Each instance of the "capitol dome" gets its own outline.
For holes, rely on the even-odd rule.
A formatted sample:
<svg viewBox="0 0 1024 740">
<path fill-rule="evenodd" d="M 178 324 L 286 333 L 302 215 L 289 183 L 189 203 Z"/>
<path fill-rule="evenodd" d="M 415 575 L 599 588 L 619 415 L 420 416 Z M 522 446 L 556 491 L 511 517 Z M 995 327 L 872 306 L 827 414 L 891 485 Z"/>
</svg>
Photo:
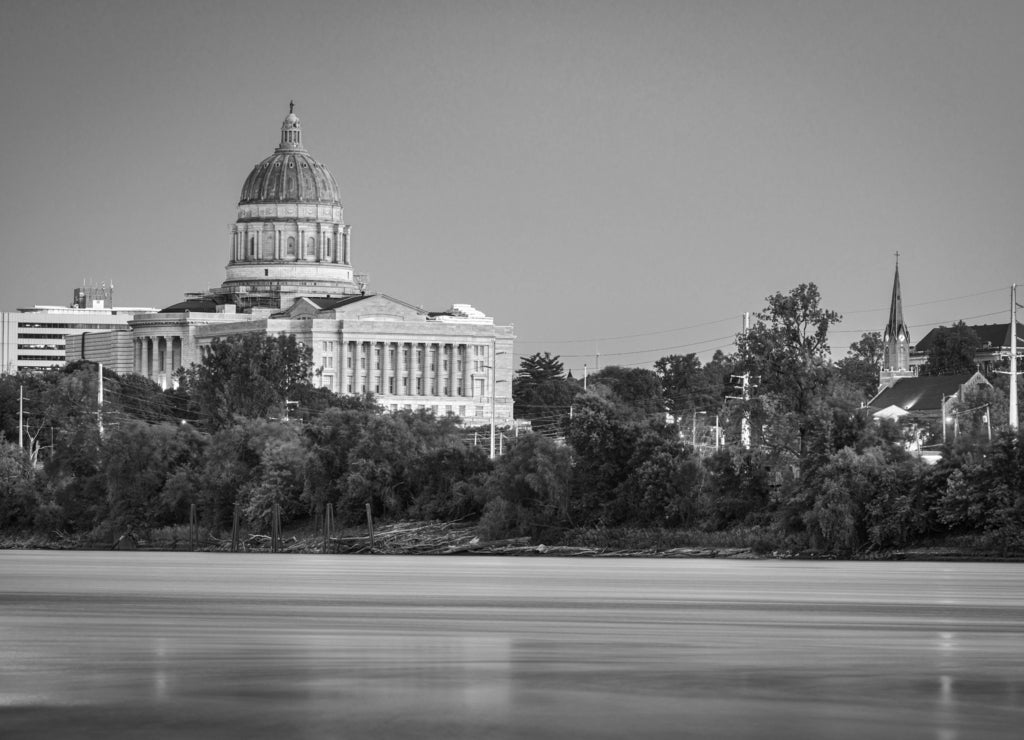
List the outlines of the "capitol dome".
<svg viewBox="0 0 1024 740">
<path fill-rule="evenodd" d="M 275 152 L 254 167 L 244 182 L 239 205 L 254 203 L 310 203 L 340 205 L 341 200 L 337 181 L 326 167 L 309 155 L 301 140 L 301 122 L 294 112 L 290 112 L 283 122 L 281 130 L 281 141 Z"/>
<path fill-rule="evenodd" d="M 337 181 L 326 167 L 311 157 L 302 142 L 301 124 L 291 105 L 289 113 L 282 123 L 280 143 L 272 155 L 255 166 L 244 181 L 237 209 L 237 220 L 231 227 L 231 244 L 226 279 L 221 290 L 235 294 L 238 304 L 268 307 L 284 307 L 297 295 L 337 296 L 360 292 L 351 264 L 350 229 L 345 222 Z"/>
</svg>

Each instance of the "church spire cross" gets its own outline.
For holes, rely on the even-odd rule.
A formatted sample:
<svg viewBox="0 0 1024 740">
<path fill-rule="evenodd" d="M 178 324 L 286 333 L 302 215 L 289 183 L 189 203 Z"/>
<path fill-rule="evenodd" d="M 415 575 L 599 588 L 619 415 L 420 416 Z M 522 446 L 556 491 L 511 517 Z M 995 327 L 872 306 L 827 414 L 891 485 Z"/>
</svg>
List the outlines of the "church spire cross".
<svg viewBox="0 0 1024 740">
<path fill-rule="evenodd" d="M 894 280 L 888 321 L 883 333 L 884 350 L 883 369 L 901 371 L 909 369 L 909 332 L 903 316 L 901 287 L 897 251 Z"/>
</svg>

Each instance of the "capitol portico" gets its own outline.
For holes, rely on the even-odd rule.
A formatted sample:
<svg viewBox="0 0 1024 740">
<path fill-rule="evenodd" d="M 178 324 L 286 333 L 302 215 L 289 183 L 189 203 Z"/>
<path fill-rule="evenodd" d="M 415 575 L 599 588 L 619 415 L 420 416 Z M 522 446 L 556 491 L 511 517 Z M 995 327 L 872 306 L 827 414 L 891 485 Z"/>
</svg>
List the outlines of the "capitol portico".
<svg viewBox="0 0 1024 740">
<path fill-rule="evenodd" d="M 444 311 L 429 311 L 381 293 L 367 293 L 365 277 L 353 270 L 350 227 L 346 223 L 338 185 L 332 173 L 307 152 L 298 118 L 292 109 L 282 123 L 280 142 L 273 154 L 257 164 L 244 181 L 230 238 L 225 282 L 217 289 L 186 295 L 184 300 L 155 313 L 137 316 L 129 325 L 133 366 L 113 369 L 140 374 L 168 388 L 179 370 L 201 360 L 203 351 L 215 340 L 250 333 L 273 335 L 290 334 L 312 350 L 316 384 L 342 394 L 373 393 L 387 410 L 421 409 L 460 416 L 469 424 L 490 421 L 492 398 L 498 424 L 512 421 L 513 331 L 467 304 L 454 304 Z M 86 359 L 105 360 L 83 350 Z"/>
</svg>

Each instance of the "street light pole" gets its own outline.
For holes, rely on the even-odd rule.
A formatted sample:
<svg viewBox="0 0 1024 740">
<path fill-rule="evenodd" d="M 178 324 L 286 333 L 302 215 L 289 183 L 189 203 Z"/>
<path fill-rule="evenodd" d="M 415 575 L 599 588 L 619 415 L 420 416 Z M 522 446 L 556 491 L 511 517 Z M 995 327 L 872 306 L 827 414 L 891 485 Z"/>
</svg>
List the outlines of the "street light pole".
<svg viewBox="0 0 1024 740">
<path fill-rule="evenodd" d="M 495 460 L 495 427 L 496 405 L 495 395 L 496 389 L 496 369 L 495 365 L 496 361 L 492 354 L 492 363 L 490 366 L 491 384 L 490 382 L 491 398 L 490 431 L 490 459 Z"/>
<path fill-rule="evenodd" d="M 496 456 L 496 438 L 495 429 L 496 407 L 496 383 L 498 382 L 496 378 L 496 372 L 497 356 L 506 352 L 496 352 L 496 341 L 492 339 L 492 349 L 491 364 L 487 366 L 490 371 L 491 381 L 490 385 L 491 395 L 490 436 L 490 459 L 494 460 Z"/>
</svg>

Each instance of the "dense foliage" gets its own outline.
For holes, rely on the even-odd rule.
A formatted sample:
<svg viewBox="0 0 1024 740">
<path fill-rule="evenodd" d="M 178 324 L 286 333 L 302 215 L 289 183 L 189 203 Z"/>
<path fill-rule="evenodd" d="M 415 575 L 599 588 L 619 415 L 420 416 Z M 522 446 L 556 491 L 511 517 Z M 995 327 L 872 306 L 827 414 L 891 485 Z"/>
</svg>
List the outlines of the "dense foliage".
<svg viewBox="0 0 1024 740">
<path fill-rule="evenodd" d="M 590 377 L 587 389 L 566 374 L 559 358 L 546 353 L 524 357 L 514 385 L 518 415 L 533 422 L 533 433 L 511 434 L 499 459 L 488 459 L 487 431 L 462 428 L 457 419 L 420 412 L 384 413 L 371 397 L 339 397 L 312 386 L 308 352 L 288 338 L 246 338 L 216 343 L 201 364 L 185 372 L 179 389 L 165 391 L 141 377 L 104 373 L 102 414 L 98 406 L 99 376 L 87 362 L 44 373 L 0 376 L 0 531 L 77 534 L 108 541 L 126 532 L 146 533 L 186 523 L 194 504 L 202 524 L 212 534 L 227 532 L 236 514 L 250 531 L 267 532 L 276 506 L 286 525 L 311 521 L 330 506 L 343 524 L 361 522 L 367 503 L 376 517 L 476 521 L 482 539 L 529 536 L 552 544 L 584 529 L 641 528 L 702 533 L 740 533 L 759 550 L 812 550 L 845 554 L 905 547 L 918 542 L 956 541 L 1008 553 L 1024 550 L 1024 439 L 1006 433 L 1006 379 L 972 393 L 954 410 L 957 420 L 939 463 L 931 467 L 906 451 L 909 437 L 940 447 L 941 432 L 924 424 L 915 430 L 871 420 L 862 407 L 877 384 L 878 336 L 866 334 L 839 363 L 829 359 L 828 330 L 839 317 L 821 306 L 816 286 L 809 284 L 771 297 L 733 356 L 718 353 L 706 364 L 694 355 L 671 355 L 656 362 L 653 370 L 608 367 Z M 737 376 L 750 377 L 749 399 L 738 398 Z M 753 441 L 748 449 L 740 444 L 743 419 L 749 420 Z M 19 394 L 25 399 L 19 430 Z"/>
</svg>

